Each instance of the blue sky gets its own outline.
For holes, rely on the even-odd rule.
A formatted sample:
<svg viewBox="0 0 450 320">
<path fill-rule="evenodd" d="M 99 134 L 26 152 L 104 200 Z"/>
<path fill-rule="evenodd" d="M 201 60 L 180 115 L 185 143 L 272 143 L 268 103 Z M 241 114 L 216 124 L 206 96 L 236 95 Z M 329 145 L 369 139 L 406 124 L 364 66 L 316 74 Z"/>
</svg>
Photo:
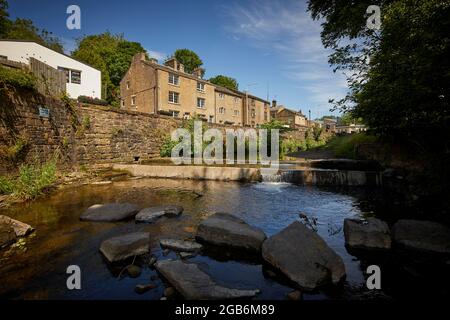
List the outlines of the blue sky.
<svg viewBox="0 0 450 320">
<path fill-rule="evenodd" d="M 328 99 L 342 97 L 346 91 L 346 83 L 343 75 L 333 73 L 327 62 L 328 53 L 323 47 L 320 40 L 320 22 L 312 21 L 306 10 L 306 1 L 249 0 L 244 1 L 186 0 L 182 1 L 132 0 L 101 0 L 91 1 L 41 0 L 37 1 L 19 0 L 9 0 L 9 13 L 12 18 L 18 17 L 32 19 L 38 27 L 45 28 L 61 38 L 68 52 L 74 49 L 76 44 L 75 39 L 85 35 L 100 33 L 108 30 L 113 33 L 123 33 L 127 39 L 140 42 L 154 58 L 158 58 L 160 62 L 178 48 L 188 48 L 197 52 L 202 59 L 206 70 L 206 78 L 220 74 L 231 76 L 237 79 L 241 90 L 247 90 L 263 98 L 276 99 L 279 103 L 307 114 L 311 109 L 312 119 L 330 113 Z M 81 30 L 67 30 L 66 25 L 66 8 L 73 3 L 81 7 Z"/>
</svg>

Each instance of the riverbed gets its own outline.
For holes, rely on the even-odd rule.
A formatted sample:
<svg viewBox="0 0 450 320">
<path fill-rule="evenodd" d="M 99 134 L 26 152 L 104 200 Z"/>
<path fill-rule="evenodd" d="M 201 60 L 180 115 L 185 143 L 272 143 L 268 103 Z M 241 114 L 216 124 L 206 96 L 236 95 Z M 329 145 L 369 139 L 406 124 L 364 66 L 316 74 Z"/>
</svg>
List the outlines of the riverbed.
<svg viewBox="0 0 450 320">
<path fill-rule="evenodd" d="M 213 212 L 229 212 L 262 229 L 269 237 L 299 219 L 299 212 L 307 217 L 310 225 L 344 261 L 347 273 L 345 282 L 336 287 L 326 288 L 303 295 L 305 300 L 330 299 L 387 299 L 408 293 L 407 287 L 409 276 L 405 276 L 402 268 L 387 262 L 387 257 L 371 256 L 361 259 L 349 253 L 344 245 L 343 220 L 349 217 L 363 217 L 367 215 L 377 215 L 368 204 L 366 195 L 373 190 L 341 191 L 323 189 L 286 183 L 246 183 L 142 178 L 144 179 L 128 179 L 103 185 L 90 185 L 68 188 L 34 202 L 20 204 L 0 210 L 0 213 L 32 225 L 37 231 L 18 248 L 0 250 L 0 298 L 16 299 L 161 299 L 166 284 L 153 269 L 142 263 L 142 273 L 138 278 L 118 277 L 118 270 L 110 267 L 99 252 L 101 242 L 111 237 L 137 231 L 149 231 L 151 239 L 151 254 L 160 259 L 178 258 L 174 252 L 164 255 L 159 245 L 159 238 L 193 239 L 198 223 Z M 276 276 L 260 260 L 248 261 L 218 253 L 209 255 L 199 255 L 187 260 L 196 263 L 219 284 L 235 288 L 257 288 L 262 290 L 256 299 L 284 299 L 293 289 L 290 284 Z M 166 204 L 180 205 L 184 207 L 184 213 L 178 218 L 163 218 L 152 224 L 136 224 L 134 220 L 116 223 L 81 222 L 78 217 L 92 204 L 107 202 L 131 202 L 142 208 Z M 375 262 L 385 267 L 381 291 L 368 290 L 365 285 L 367 264 Z M 70 265 L 77 265 L 81 268 L 82 290 L 71 290 L 66 289 L 66 268 Z M 137 284 L 147 284 L 151 282 L 158 286 L 142 295 L 135 293 L 134 289 Z"/>
</svg>

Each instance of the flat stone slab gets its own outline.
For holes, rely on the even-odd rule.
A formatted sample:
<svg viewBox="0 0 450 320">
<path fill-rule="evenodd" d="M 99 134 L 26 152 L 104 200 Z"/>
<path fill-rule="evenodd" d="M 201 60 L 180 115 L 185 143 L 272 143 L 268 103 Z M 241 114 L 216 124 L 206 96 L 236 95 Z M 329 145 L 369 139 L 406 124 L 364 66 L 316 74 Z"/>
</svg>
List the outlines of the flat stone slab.
<svg viewBox="0 0 450 320">
<path fill-rule="evenodd" d="M 391 248 L 391 241 L 390 230 L 386 222 L 375 218 L 369 218 L 365 220 L 353 219 L 348 218 L 344 220 L 344 228 L 345 242 L 347 246 L 358 249 L 362 249 L 387 250 Z"/>
<path fill-rule="evenodd" d="M 156 268 L 173 287 L 187 300 L 213 300 L 226 299 L 249 298 L 256 296 L 260 291 L 257 289 L 251 290 L 231 289 L 216 284 L 209 275 L 204 272 L 195 264 L 189 263 L 185 263 L 179 260 L 163 260 L 156 263 Z"/>
<path fill-rule="evenodd" d="M 15 233 L 17 237 L 20 237 L 25 236 L 33 231 L 34 229 L 29 225 L 20 221 L 13 219 L 7 216 L 1 215 L 0 216 L 0 225 L 5 224 L 11 226 L 14 230 Z"/>
<path fill-rule="evenodd" d="M 174 239 L 161 239 L 160 242 L 161 247 L 167 249 L 184 252 L 197 252 L 202 249 L 202 245 L 196 242 L 192 241 L 186 241 Z"/>
<path fill-rule="evenodd" d="M 197 230 L 196 239 L 203 242 L 219 246 L 225 246 L 253 251 L 260 252 L 262 244 L 266 238 L 265 233 L 260 229 L 249 225 L 243 220 L 230 214 L 224 213 L 215 213 L 200 223 Z"/>
<path fill-rule="evenodd" d="M 128 203 L 109 203 L 105 204 L 95 204 L 90 207 L 81 215 L 80 220 L 91 221 L 108 222 L 112 222 L 124 220 L 131 218 L 136 215 L 139 209 L 136 205 Z"/>
<path fill-rule="evenodd" d="M 392 229 L 393 239 L 396 244 L 408 249 L 433 253 L 444 254 L 450 254 L 450 228 L 435 222 L 414 220 L 400 220 L 395 223 Z"/>
<path fill-rule="evenodd" d="M 0 224 L 0 248 L 2 248 L 14 243 L 17 237 L 13 228 L 13 227 L 8 224 Z"/>
<path fill-rule="evenodd" d="M 262 249 L 262 253 L 263 257 L 266 261 L 285 275 L 292 281 L 302 288 L 308 290 L 312 290 L 320 286 L 330 283 L 336 284 L 345 277 L 345 267 L 342 260 L 326 243 L 322 238 L 299 222 L 296 221 L 283 230 L 267 239 L 263 244 Z"/>
<path fill-rule="evenodd" d="M 137 232 L 111 238 L 107 240 L 103 241 L 100 247 L 100 251 L 106 258 L 110 263 L 121 261 L 131 257 L 142 255 L 148 253 L 150 248 L 149 245 L 149 233 L 143 232 Z"/>
<path fill-rule="evenodd" d="M 183 211 L 183 207 L 175 205 L 165 205 L 161 206 L 158 206 L 146 208 L 139 211 L 135 217 L 136 222 L 141 222 L 150 223 L 154 222 L 163 216 L 171 217 L 175 217 L 181 215 Z"/>
</svg>

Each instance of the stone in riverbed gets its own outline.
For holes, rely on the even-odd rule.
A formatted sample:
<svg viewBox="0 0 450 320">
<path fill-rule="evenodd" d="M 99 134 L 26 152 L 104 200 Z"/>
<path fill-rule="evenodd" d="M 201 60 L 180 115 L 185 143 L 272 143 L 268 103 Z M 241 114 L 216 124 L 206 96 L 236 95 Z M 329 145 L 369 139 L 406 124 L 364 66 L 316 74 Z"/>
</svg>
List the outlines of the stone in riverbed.
<svg viewBox="0 0 450 320">
<path fill-rule="evenodd" d="M 191 241 L 186 241 L 174 239 L 160 239 L 160 244 L 162 248 L 168 249 L 176 251 L 189 252 L 197 252 L 202 249 L 202 245 L 198 243 Z"/>
<path fill-rule="evenodd" d="M 100 250 L 107 259 L 111 263 L 127 259 L 128 258 L 145 254 L 149 251 L 149 234 L 144 232 L 138 232 L 136 233 L 132 233 L 125 235 L 116 237 L 103 241 L 101 245 Z"/>
<path fill-rule="evenodd" d="M 127 203 L 108 203 L 106 204 L 95 204 L 90 207 L 81 215 L 80 220 L 91 221 L 108 222 L 112 222 L 124 220 L 131 218 L 136 215 L 139 210 L 137 206 L 133 204 Z"/>
<path fill-rule="evenodd" d="M 0 224 L 0 248 L 5 247 L 15 242 L 16 238 L 16 235 L 14 231 L 13 227 L 8 224 Z"/>
<path fill-rule="evenodd" d="M 175 205 L 164 205 L 162 206 L 158 206 L 146 208 L 139 211 L 135 218 L 136 222 L 141 222 L 150 223 L 154 222 L 163 216 L 172 217 L 180 216 L 183 211 L 183 207 Z"/>
<path fill-rule="evenodd" d="M 260 252 L 262 244 L 267 237 L 261 229 L 248 225 L 246 222 L 239 218 L 230 214 L 224 213 L 215 213 L 200 223 L 197 229 L 196 239 L 200 241 L 218 246 L 226 246 L 234 248 L 247 250 L 256 252 Z"/>
<path fill-rule="evenodd" d="M 5 225 L 10 225 L 13 229 L 17 237 L 20 237 L 25 236 L 32 232 L 34 229 L 29 225 L 19 221 L 3 215 L 0 215 L 0 225 L 7 224 Z"/>
<path fill-rule="evenodd" d="M 136 278 L 140 276 L 142 271 L 140 267 L 135 265 L 129 265 L 127 268 L 127 272 L 130 277 L 132 278 Z"/>
<path fill-rule="evenodd" d="M 360 249 L 364 249 L 387 250 L 391 248 L 391 240 L 389 227 L 385 222 L 375 218 L 368 218 L 367 220 L 349 219 L 344 219 L 344 232 L 346 245 L 352 248 Z"/>
<path fill-rule="evenodd" d="M 260 292 L 258 290 L 244 290 L 227 288 L 216 284 L 207 274 L 200 270 L 196 264 L 186 263 L 179 260 L 165 260 L 156 262 L 156 268 L 173 287 L 187 300 L 210 300 L 225 299 L 248 298 L 253 297 Z"/>
<path fill-rule="evenodd" d="M 330 283 L 336 284 L 345 277 L 345 267 L 342 260 L 326 243 L 322 238 L 299 222 L 298 221 L 293 223 L 283 230 L 267 239 L 263 244 L 262 249 L 263 259 L 280 271 L 301 288 L 308 290 L 312 290 L 322 285 Z"/>
<path fill-rule="evenodd" d="M 148 284 L 146 285 L 142 284 L 138 284 L 135 288 L 135 292 L 139 294 L 142 294 L 152 289 L 156 288 L 156 285 L 154 284 Z"/>
<path fill-rule="evenodd" d="M 450 228 L 447 227 L 438 223 L 428 221 L 408 220 L 400 220 L 394 224 L 392 231 L 395 244 L 408 249 L 432 253 L 445 254 L 450 254 Z"/>
</svg>

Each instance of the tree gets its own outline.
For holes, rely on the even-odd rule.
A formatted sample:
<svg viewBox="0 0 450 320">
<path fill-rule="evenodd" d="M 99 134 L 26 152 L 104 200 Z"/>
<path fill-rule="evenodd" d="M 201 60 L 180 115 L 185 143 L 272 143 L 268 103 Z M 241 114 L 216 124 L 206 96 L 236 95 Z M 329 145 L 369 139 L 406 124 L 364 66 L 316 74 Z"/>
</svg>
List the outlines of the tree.
<svg viewBox="0 0 450 320">
<path fill-rule="evenodd" d="M 450 124 L 450 59 L 450 42 L 448 32 L 450 28 L 450 5 L 449 1 L 431 0 L 417 1 L 413 0 L 339 1 L 310 0 L 308 6 L 313 18 L 323 20 L 321 37 L 324 46 L 333 50 L 329 60 L 336 70 L 348 71 L 349 92 L 346 97 L 339 101 L 332 101 L 335 107 L 343 111 L 350 110 L 355 117 L 361 117 L 368 126 L 377 134 L 387 137 L 403 138 L 424 149 L 431 148 L 443 150 L 449 150 L 448 128 Z M 369 30 L 366 26 L 366 10 L 369 5 L 377 5 L 381 7 L 382 21 L 380 30 Z"/>
<path fill-rule="evenodd" d="M 187 49 L 177 49 L 173 55 L 179 62 L 183 64 L 185 68 L 185 72 L 190 73 L 192 73 L 195 69 L 199 68 L 203 65 L 203 61 L 200 58 L 194 51 Z M 204 68 L 202 74 L 203 77 L 204 72 Z"/>
<path fill-rule="evenodd" d="M 6 35 L 6 33 L 9 28 L 10 20 L 8 19 L 9 15 L 7 10 L 8 8 L 8 4 L 6 0 L 0 0 L 0 38 L 4 38 Z"/>
<path fill-rule="evenodd" d="M 215 77 L 209 79 L 210 82 L 217 85 L 233 90 L 238 90 L 238 82 L 233 78 L 222 75 L 219 75 Z"/>
<path fill-rule="evenodd" d="M 116 35 L 106 32 L 101 34 L 87 36 L 78 40 L 78 44 L 76 49 L 72 54 L 72 56 L 98 69 L 102 72 L 102 87 L 104 91 L 106 87 L 106 96 L 102 97 L 114 106 L 119 106 L 119 90 L 120 82 L 127 71 L 131 63 L 133 57 L 136 53 L 145 52 L 145 50 L 140 43 L 127 41 L 121 34 Z"/>
</svg>

